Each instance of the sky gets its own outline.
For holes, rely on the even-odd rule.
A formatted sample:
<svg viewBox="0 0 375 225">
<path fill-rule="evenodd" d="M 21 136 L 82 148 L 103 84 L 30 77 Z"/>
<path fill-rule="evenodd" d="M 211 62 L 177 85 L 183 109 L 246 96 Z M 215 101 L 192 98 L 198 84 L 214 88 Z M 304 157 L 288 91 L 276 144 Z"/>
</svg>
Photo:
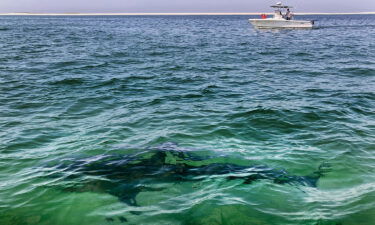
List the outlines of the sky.
<svg viewBox="0 0 375 225">
<path fill-rule="evenodd" d="M 268 7 L 280 0 L 0 0 L 0 13 L 22 12 L 41 13 L 133 13 L 186 13 L 191 12 L 202 13 L 206 12 L 211 13 L 234 12 L 268 12 L 272 10 Z M 295 12 L 375 12 L 375 0 L 289 0 L 287 1 L 281 1 L 285 4 L 295 6 Z"/>
</svg>

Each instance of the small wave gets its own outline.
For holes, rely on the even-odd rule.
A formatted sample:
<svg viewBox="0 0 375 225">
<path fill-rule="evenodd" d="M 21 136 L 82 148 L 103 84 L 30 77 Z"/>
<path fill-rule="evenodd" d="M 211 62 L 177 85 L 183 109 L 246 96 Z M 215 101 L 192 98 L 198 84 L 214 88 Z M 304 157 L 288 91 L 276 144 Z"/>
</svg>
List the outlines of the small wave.
<svg viewBox="0 0 375 225">
<path fill-rule="evenodd" d="M 215 89 L 219 88 L 218 86 L 214 85 L 207 85 L 206 87 L 202 88 L 201 93 L 203 94 L 207 94 L 214 93 L 215 91 Z"/>
<path fill-rule="evenodd" d="M 314 56 L 312 54 L 305 52 L 298 52 L 291 55 L 297 57 L 310 56 L 308 57 Z"/>
<path fill-rule="evenodd" d="M 50 82 L 51 85 L 80 85 L 85 83 L 85 80 L 81 78 L 66 78 L 61 80 Z"/>
<path fill-rule="evenodd" d="M 339 28 L 343 28 L 347 29 L 352 28 L 375 28 L 375 25 L 371 25 L 370 24 L 366 25 L 324 25 L 315 27 L 315 29 L 322 29 Z"/>
<path fill-rule="evenodd" d="M 160 52 L 156 51 L 154 52 L 152 52 L 147 55 L 152 56 L 164 56 L 168 55 L 168 52 L 162 52 L 158 51 Z"/>
<path fill-rule="evenodd" d="M 40 108 L 46 105 L 42 102 L 23 102 L 25 103 L 21 103 L 15 106 L 17 107 L 14 108 L 19 109 L 33 109 Z"/>
<path fill-rule="evenodd" d="M 51 64 L 52 68 L 57 68 L 57 69 L 61 68 L 66 67 L 77 65 L 80 65 L 80 63 L 76 61 L 61 61 L 63 62 L 58 62 Z"/>
<path fill-rule="evenodd" d="M 121 80 L 117 78 L 111 78 L 113 79 L 106 80 L 102 82 L 98 85 L 97 86 L 97 87 L 112 86 L 117 84 L 121 82 Z"/>
<path fill-rule="evenodd" d="M 348 68 L 340 69 L 339 71 L 340 73 L 344 73 L 354 75 L 371 76 L 375 75 L 375 69 L 369 68 L 354 67 L 350 67 Z"/>
<path fill-rule="evenodd" d="M 109 88 L 118 87 L 119 85 L 123 85 L 138 81 L 143 81 L 155 79 L 155 76 L 149 75 L 131 75 L 133 76 L 129 76 L 121 78 L 112 78 L 97 82 L 96 83 L 94 87 L 111 87 Z"/>
<path fill-rule="evenodd" d="M 184 95 L 183 94 L 182 98 L 189 99 L 199 98 L 203 97 L 203 95 L 198 93 L 192 93 Z"/>
<path fill-rule="evenodd" d="M 92 65 L 85 65 L 81 67 L 80 67 L 77 69 L 84 70 L 93 69 L 106 67 L 110 64 L 106 62 L 103 62 L 105 63 L 101 63 Z"/>
<path fill-rule="evenodd" d="M 325 91 L 325 90 L 318 88 L 307 88 L 309 89 L 305 89 L 304 91 L 309 93 L 313 93 L 316 94 L 314 93 L 318 94 L 326 92 Z"/>
<path fill-rule="evenodd" d="M 131 56 L 132 55 L 128 52 L 114 52 L 111 56 L 111 57 L 116 58 L 122 58 Z"/>
<path fill-rule="evenodd" d="M 277 52 L 271 51 L 264 51 L 260 52 L 257 54 L 266 56 L 273 55 Z"/>
<path fill-rule="evenodd" d="M 179 65 L 176 65 L 169 67 L 168 70 L 176 72 L 179 71 L 184 71 L 185 67 Z"/>
<path fill-rule="evenodd" d="M 233 119 L 245 117 L 250 117 L 256 115 L 279 115 L 280 111 L 264 108 L 257 108 L 255 109 L 243 112 L 241 112 L 229 115 L 229 119 Z"/>
</svg>

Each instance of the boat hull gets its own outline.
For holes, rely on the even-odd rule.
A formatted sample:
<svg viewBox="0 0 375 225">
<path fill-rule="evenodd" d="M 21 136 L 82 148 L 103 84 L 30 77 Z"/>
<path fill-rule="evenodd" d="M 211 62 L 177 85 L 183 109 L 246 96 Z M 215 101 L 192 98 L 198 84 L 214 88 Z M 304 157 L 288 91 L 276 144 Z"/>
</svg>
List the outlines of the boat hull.
<svg viewBox="0 0 375 225">
<path fill-rule="evenodd" d="M 269 29 L 288 28 L 292 28 L 290 29 L 297 28 L 312 28 L 315 22 L 311 21 L 295 20 L 275 19 L 249 19 L 249 21 L 255 28 L 264 29 Z"/>
</svg>

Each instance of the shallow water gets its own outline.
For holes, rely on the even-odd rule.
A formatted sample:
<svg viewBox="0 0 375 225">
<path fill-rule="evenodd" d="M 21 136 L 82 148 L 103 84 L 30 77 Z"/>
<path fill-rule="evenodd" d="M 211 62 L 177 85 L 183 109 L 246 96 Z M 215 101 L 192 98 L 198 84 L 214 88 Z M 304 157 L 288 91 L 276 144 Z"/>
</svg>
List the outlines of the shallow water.
<svg viewBox="0 0 375 225">
<path fill-rule="evenodd" d="M 0 224 L 207 224 L 236 224 L 373 225 L 375 220 L 375 111 L 375 15 L 352 15 L 348 16 L 312 16 L 299 18 L 317 20 L 317 28 L 310 30 L 254 30 L 247 22 L 248 16 L 164 16 L 74 17 L 0 17 L 0 162 Z M 198 181 L 157 183 L 163 187 L 158 191 L 142 191 L 135 197 L 139 206 L 132 206 L 121 201 L 114 195 L 91 187 L 78 191 L 67 190 L 71 187 L 91 179 L 106 179 L 79 174 L 72 180 L 63 175 L 54 176 L 60 162 L 75 164 L 80 159 L 114 154 L 126 156 L 166 142 L 174 142 L 197 155 L 219 158 L 215 162 L 245 165 L 263 165 L 295 175 L 304 176 L 315 172 L 320 165 L 328 163 L 332 169 L 319 179 L 317 188 L 293 184 L 278 184 L 268 180 L 260 180 L 245 186 L 240 180 L 229 181 L 221 177 L 207 176 Z"/>
</svg>

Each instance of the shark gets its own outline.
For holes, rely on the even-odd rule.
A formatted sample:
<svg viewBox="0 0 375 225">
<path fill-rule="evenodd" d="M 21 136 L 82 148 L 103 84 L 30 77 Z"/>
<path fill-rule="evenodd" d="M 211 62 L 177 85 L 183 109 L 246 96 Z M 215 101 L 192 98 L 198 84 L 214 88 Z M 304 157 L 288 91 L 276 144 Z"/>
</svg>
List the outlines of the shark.
<svg viewBox="0 0 375 225">
<path fill-rule="evenodd" d="M 72 180 L 85 176 L 87 179 L 81 179 L 78 185 L 74 185 L 64 189 L 68 191 L 85 192 L 104 192 L 117 197 L 120 201 L 125 203 L 130 206 L 139 206 L 136 200 L 136 196 L 143 191 L 161 191 L 161 188 L 155 188 L 150 184 L 161 183 L 176 183 L 190 181 L 201 181 L 205 179 L 213 179 L 216 177 L 224 177 L 225 180 L 241 180 L 244 185 L 248 185 L 261 180 L 267 180 L 280 185 L 299 185 L 311 187 L 317 187 L 318 180 L 329 170 L 326 164 L 322 164 L 316 171 L 309 175 L 301 176 L 289 174 L 286 170 L 274 169 L 264 165 L 238 165 L 234 163 L 226 163 L 212 156 L 200 156 L 191 151 L 181 148 L 176 143 L 168 142 L 156 147 L 148 148 L 138 152 L 130 154 L 104 154 L 78 159 L 71 163 L 72 160 L 63 160 L 53 168 L 64 174 L 64 178 Z"/>
</svg>

